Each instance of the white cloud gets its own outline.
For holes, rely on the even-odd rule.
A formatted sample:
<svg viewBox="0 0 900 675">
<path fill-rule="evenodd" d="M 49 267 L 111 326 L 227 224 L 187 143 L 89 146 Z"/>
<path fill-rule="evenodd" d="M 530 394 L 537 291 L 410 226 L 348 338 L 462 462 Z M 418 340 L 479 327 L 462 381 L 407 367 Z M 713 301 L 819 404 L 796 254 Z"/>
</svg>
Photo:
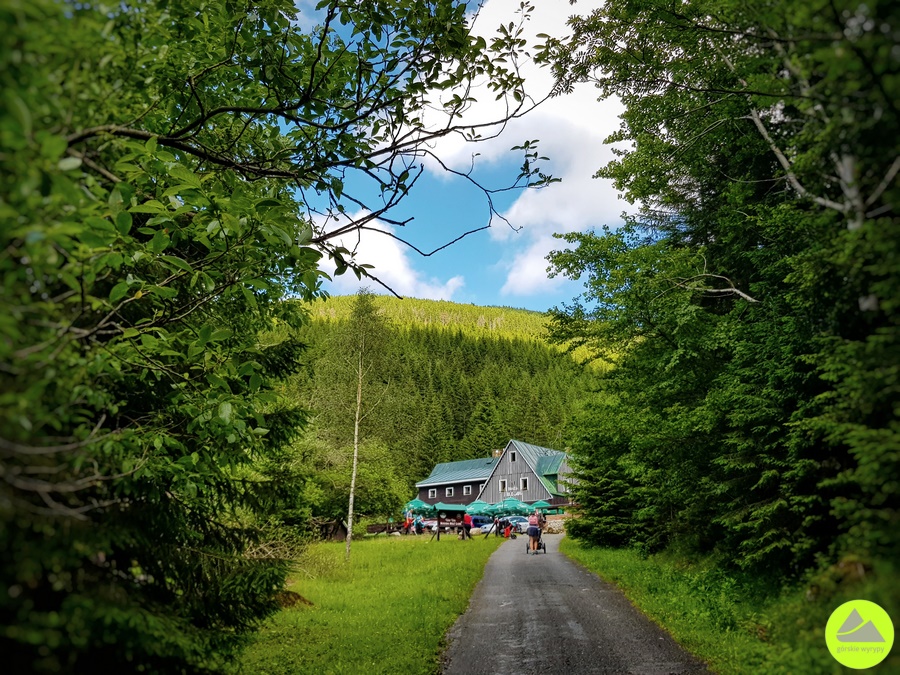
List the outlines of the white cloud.
<svg viewBox="0 0 900 675">
<path fill-rule="evenodd" d="M 577 87 L 574 94 L 546 99 L 555 84 L 550 68 L 539 66 L 523 55 L 518 66 L 525 80 L 525 90 L 534 102 L 542 101 L 535 111 L 509 122 L 499 137 L 473 143 L 467 142 L 458 135 L 445 136 L 436 143 L 435 152 L 446 163 L 458 169 L 468 168 L 473 153 L 479 153 L 478 163 L 506 160 L 511 157 L 510 148 L 521 141 L 538 138 L 543 140 L 553 130 L 546 125 L 548 119 L 574 122 L 601 139 L 617 126 L 615 119 L 618 110 L 602 112 L 598 110 L 596 90 L 590 85 Z M 536 36 L 543 32 L 560 38 L 569 32 L 566 21 L 573 9 L 567 0 L 537 0 L 523 25 L 523 37 L 531 47 L 543 41 Z M 519 24 L 521 14 L 517 13 L 521 0 L 486 0 L 479 10 L 473 31 L 490 42 L 496 36 L 499 25 Z M 476 124 L 501 119 L 515 102 L 495 99 L 495 93 L 482 85 L 470 93 L 478 100 L 463 115 L 460 124 Z M 603 3 L 596 0 L 582 1 L 573 8 L 580 13 L 586 14 Z M 428 121 L 436 125 L 443 119 L 436 110 Z M 437 174 L 441 171 L 436 165 L 430 164 Z"/>
<path fill-rule="evenodd" d="M 457 275 L 445 280 L 429 278 L 413 267 L 410 254 L 412 250 L 393 237 L 368 230 L 332 240 L 329 242 L 355 252 L 354 261 L 360 264 L 372 264 L 375 268 L 371 272 L 394 291 L 402 296 L 419 298 L 451 300 L 454 294 L 464 286 L 464 276 Z M 335 267 L 332 261 L 324 258 L 321 268 L 333 278 L 331 292 L 337 294 L 352 294 L 364 286 L 376 293 L 387 293 L 386 289 L 371 279 L 363 277 L 360 281 L 350 269 L 341 276 L 334 276 Z M 395 232 L 389 225 L 376 221 L 370 225 L 386 232 Z M 365 214 L 359 213 L 352 216 L 355 220 Z"/>
<path fill-rule="evenodd" d="M 294 0 L 294 5 L 297 12 L 296 20 L 294 25 L 303 31 L 308 31 L 321 24 L 325 16 L 325 11 L 316 9 L 318 2 L 317 0 Z"/>
<path fill-rule="evenodd" d="M 435 149 L 444 161 L 458 169 L 468 168 L 473 152 L 479 152 L 478 162 L 490 163 L 521 159 L 508 150 L 524 140 L 539 139 L 538 152 L 550 158 L 543 165 L 545 172 L 563 180 L 540 190 L 525 190 L 503 214 L 517 231 L 495 221 L 490 238 L 503 244 L 500 266 L 508 270 L 501 294 L 524 296 L 541 293 L 559 286 L 561 281 L 548 279 L 546 255 L 563 243 L 551 237 L 552 233 L 578 231 L 607 224 L 615 225 L 621 222 L 621 212 L 631 208 L 619 196 L 611 181 L 593 178 L 594 173 L 613 158 L 611 148 L 603 141 L 619 127 L 619 116 L 624 108 L 618 100 L 597 101 L 597 89 L 589 84 L 581 84 L 570 94 L 546 100 L 532 112 L 510 123 L 500 138 L 472 145 L 455 138 L 442 139 Z M 525 27 L 529 44 L 537 42 L 537 32 L 559 36 L 567 34 L 566 19 L 573 10 L 584 15 L 599 5 L 598 1 L 580 2 L 572 8 L 567 0 L 538 0 Z M 480 11 L 476 27 L 488 40 L 499 24 L 512 21 L 520 0 L 488 0 Z M 537 101 L 553 88 L 553 80 L 550 71 L 525 62 L 522 69 L 527 89 Z M 485 96 L 463 119 L 465 123 L 502 114 L 502 104 L 491 100 L 494 96 Z M 439 174 L 440 167 L 428 166 Z"/>
<path fill-rule="evenodd" d="M 546 255 L 563 244 L 551 234 L 619 224 L 621 211 L 630 209 L 609 181 L 592 178 L 596 171 L 613 157 L 604 140 L 618 128 L 622 106 L 618 100 L 597 101 L 598 91 L 590 84 L 576 86 L 574 93 L 546 100 L 532 112 L 509 123 L 501 137 L 472 145 L 453 135 L 437 140 L 432 150 L 449 166 L 459 171 L 469 170 L 473 153 L 480 153 L 475 165 L 488 168 L 509 167 L 507 183 L 513 179 L 522 157 L 509 151 L 524 140 L 539 139 L 539 153 L 551 158 L 542 169 L 563 180 L 540 190 L 526 190 L 502 213 L 518 232 L 495 220 L 486 247 L 499 251 L 493 269 L 505 270 L 505 279 L 499 294 L 524 299 L 563 289 L 563 279 L 548 279 Z M 427 259 L 417 259 L 400 242 L 385 236 L 363 231 L 359 242 L 355 237 L 343 245 L 360 252 L 356 261 L 373 264 L 379 277 L 400 294 L 417 297 L 449 299 L 465 285 L 461 274 L 444 280 L 431 277 L 417 269 L 427 267 Z M 526 26 L 528 44 L 538 43 L 537 32 L 558 36 L 567 34 L 566 19 L 571 12 L 586 14 L 601 3 L 597 0 L 582 0 L 572 7 L 567 0 L 533 0 L 534 10 Z M 486 0 L 479 12 L 476 28 L 489 42 L 499 25 L 516 21 L 520 0 Z M 463 124 L 501 117 L 505 103 L 494 101 L 493 93 L 483 88 L 473 93 L 480 101 L 465 113 Z M 546 69 L 525 62 L 522 66 L 527 91 L 538 101 L 553 88 L 552 74 Z M 334 293 L 351 293 L 364 284 L 379 290 L 371 280 L 358 281 L 351 272 L 335 279 Z M 460 268 L 470 275 L 469 286 L 487 298 L 499 292 L 486 289 L 478 270 L 466 268 L 467 261 L 460 261 Z M 427 168 L 435 177 L 448 177 L 436 162 L 425 162 Z M 428 220 L 429 213 L 417 214 L 417 220 Z"/>
<path fill-rule="evenodd" d="M 593 102 L 581 108 L 581 120 L 571 115 L 571 110 L 577 101 L 573 100 L 567 115 L 557 114 L 550 108 L 537 112 L 530 121 L 534 135 L 541 135 L 541 153 L 551 158 L 546 170 L 562 181 L 541 189 L 524 191 L 515 202 L 504 214 L 514 226 L 524 228 L 526 236 L 540 237 L 549 232 L 573 231 L 618 220 L 625 204 L 618 198 L 618 193 L 608 180 L 592 178 L 597 169 L 612 158 L 611 149 L 603 143 L 610 130 L 587 124 L 598 109 L 609 109 L 614 105 Z M 498 239 L 509 240 L 509 229 L 497 228 L 491 235 Z M 606 119 L 616 117 L 612 112 Z"/>
<path fill-rule="evenodd" d="M 501 291 L 502 295 L 525 296 L 544 292 L 561 286 L 561 280 L 546 278 L 547 256 L 551 250 L 562 248 L 565 243 L 551 237 L 553 233 L 581 231 L 604 225 L 617 226 L 621 221 L 621 213 L 632 209 L 629 204 L 621 199 L 610 180 L 592 178 L 597 169 L 612 159 L 611 148 L 602 142 L 611 130 L 605 128 L 603 134 L 582 122 L 591 122 L 590 114 L 584 114 L 582 120 L 564 116 L 555 117 L 544 109 L 531 121 L 543 130 L 542 151 L 551 159 L 550 172 L 563 180 L 539 190 L 525 191 L 503 214 L 516 227 L 523 228 L 517 233 L 505 227 L 491 228 L 493 239 L 504 242 L 504 266 L 509 270 Z M 618 102 L 590 103 L 592 110 L 618 108 Z M 616 117 L 611 113 L 607 119 Z"/>
<path fill-rule="evenodd" d="M 512 260 L 504 262 L 504 266 L 508 269 L 506 281 L 501 289 L 501 294 L 505 296 L 525 296 L 537 294 L 543 294 L 558 289 L 566 283 L 565 279 L 561 277 L 551 279 L 547 277 L 546 270 L 548 263 L 546 256 L 549 251 L 561 248 L 562 242 L 548 235 L 532 240 L 528 247 L 516 253 Z"/>
</svg>

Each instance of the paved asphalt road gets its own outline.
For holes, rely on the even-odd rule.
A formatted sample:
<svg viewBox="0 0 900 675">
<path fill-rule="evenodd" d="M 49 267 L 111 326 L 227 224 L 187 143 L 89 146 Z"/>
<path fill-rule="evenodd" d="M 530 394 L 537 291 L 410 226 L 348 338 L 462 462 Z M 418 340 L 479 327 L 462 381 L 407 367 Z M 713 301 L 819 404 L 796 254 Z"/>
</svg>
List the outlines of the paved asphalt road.
<svg viewBox="0 0 900 675">
<path fill-rule="evenodd" d="M 547 553 L 526 554 L 527 536 L 507 541 L 493 554 L 473 595 L 468 609 L 449 632 L 449 645 L 444 662 L 443 675 L 518 675 L 537 674 L 572 675 L 630 673 L 645 675 L 707 673 L 705 666 L 681 649 L 667 634 L 637 611 L 620 591 L 574 563 L 557 551 L 562 535 L 544 535 Z M 477 537 L 470 545 L 479 545 Z"/>
</svg>

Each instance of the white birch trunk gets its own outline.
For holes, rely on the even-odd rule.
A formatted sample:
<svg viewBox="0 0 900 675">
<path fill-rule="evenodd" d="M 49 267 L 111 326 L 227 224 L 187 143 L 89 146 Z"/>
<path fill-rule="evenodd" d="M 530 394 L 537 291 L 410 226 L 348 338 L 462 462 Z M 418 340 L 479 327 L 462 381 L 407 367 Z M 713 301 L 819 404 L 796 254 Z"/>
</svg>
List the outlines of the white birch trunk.
<svg viewBox="0 0 900 675">
<path fill-rule="evenodd" d="M 362 357 L 362 351 L 361 349 L 358 356 L 357 385 L 357 397 L 355 413 L 354 428 L 353 456 L 348 511 L 347 533 L 346 540 L 345 561 L 349 561 L 351 548 L 354 506 L 355 488 L 357 475 L 359 444 L 359 428 L 361 412 L 363 368 Z"/>
</svg>

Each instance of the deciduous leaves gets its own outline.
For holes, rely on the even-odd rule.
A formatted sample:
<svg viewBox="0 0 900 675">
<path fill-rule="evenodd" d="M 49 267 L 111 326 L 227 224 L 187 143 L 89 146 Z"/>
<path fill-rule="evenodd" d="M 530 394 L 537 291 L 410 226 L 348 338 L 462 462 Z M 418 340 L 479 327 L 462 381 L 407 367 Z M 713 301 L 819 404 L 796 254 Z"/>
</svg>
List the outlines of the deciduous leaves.
<svg viewBox="0 0 900 675">
<path fill-rule="evenodd" d="M 298 368 L 303 302 L 321 294 L 319 261 L 335 235 L 315 216 L 366 206 L 348 192 L 348 174 L 355 171 L 381 188 L 372 217 L 386 214 L 415 182 L 413 164 L 430 137 L 465 130 L 453 122 L 426 130 L 418 122 L 436 87 L 464 86 L 489 60 L 485 45 L 469 35 L 462 4 L 451 0 L 323 3 L 312 30 L 301 31 L 294 2 L 266 0 L 246 4 L 153 1 L 104 5 L 37 0 L 0 6 L 0 81 L 4 94 L 0 109 L 0 275 L 0 516 L 1 572 L 7 593 L 0 596 L 0 641 L 10 669 L 21 671 L 135 670 L 207 672 L 226 668 L 242 634 L 274 608 L 273 595 L 285 577 L 285 560 L 248 555 L 283 520 L 279 505 L 303 512 L 282 452 L 306 417 L 297 402 L 280 396 L 276 383 Z"/>
<path fill-rule="evenodd" d="M 740 564 L 800 571 L 822 553 L 896 557 L 897 506 L 896 404 L 887 402 L 898 387 L 897 259 L 898 82 L 895 63 L 882 58 L 897 32 L 897 13 L 886 4 L 821 3 L 788 8 L 741 3 L 637 3 L 623 0 L 572 21 L 574 36 L 568 43 L 550 41 L 542 56 L 555 62 L 562 92 L 577 80 L 594 80 L 605 94 L 620 95 L 626 106 L 621 129 L 611 140 L 631 144 L 598 173 L 613 180 L 642 210 L 623 231 L 565 236 L 571 247 L 550 256 L 556 272 L 587 281 L 584 298 L 555 312 L 555 337 L 602 348 L 617 347 L 623 356 L 604 386 L 611 409 L 596 409 L 582 420 L 576 449 L 584 479 L 577 488 L 586 510 L 585 533 L 599 540 L 625 532 L 629 542 L 655 548 L 678 540 L 702 551 L 715 550 Z M 620 431 L 594 416 L 642 421 Z"/>
</svg>

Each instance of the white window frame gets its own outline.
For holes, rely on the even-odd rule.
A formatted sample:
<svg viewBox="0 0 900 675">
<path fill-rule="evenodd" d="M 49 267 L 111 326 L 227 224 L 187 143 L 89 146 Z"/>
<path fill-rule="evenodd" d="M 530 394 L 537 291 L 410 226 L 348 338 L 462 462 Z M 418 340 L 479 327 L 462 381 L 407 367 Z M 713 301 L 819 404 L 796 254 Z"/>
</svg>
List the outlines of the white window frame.
<svg viewBox="0 0 900 675">
<path fill-rule="evenodd" d="M 445 497 L 453 497 L 454 495 L 454 488 L 452 487 L 446 487 L 445 490 Z"/>
<path fill-rule="evenodd" d="M 479 484 L 479 493 L 483 492 L 485 485 L 486 484 L 483 483 Z"/>
<path fill-rule="evenodd" d="M 525 491 L 529 490 L 528 489 L 528 477 L 520 477 L 520 490 Z"/>
<path fill-rule="evenodd" d="M 510 451 L 510 462 L 516 462 L 517 460 L 517 455 L 516 451 Z"/>
<path fill-rule="evenodd" d="M 437 496 L 437 488 L 433 488 L 428 490 L 428 498 L 436 498 Z"/>
<path fill-rule="evenodd" d="M 472 486 L 470 485 L 464 485 L 463 488 L 463 495 L 466 496 L 470 496 L 472 493 Z"/>
<path fill-rule="evenodd" d="M 507 480 L 505 479 L 500 479 L 499 482 L 499 492 L 504 494 L 507 490 Z"/>
</svg>

